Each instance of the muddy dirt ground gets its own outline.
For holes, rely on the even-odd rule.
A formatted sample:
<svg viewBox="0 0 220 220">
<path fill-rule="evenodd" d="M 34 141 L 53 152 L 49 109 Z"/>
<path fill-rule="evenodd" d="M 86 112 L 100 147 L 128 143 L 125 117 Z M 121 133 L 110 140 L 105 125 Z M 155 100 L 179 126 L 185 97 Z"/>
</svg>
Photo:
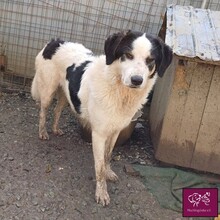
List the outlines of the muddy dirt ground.
<svg viewBox="0 0 220 220">
<path fill-rule="evenodd" d="M 79 124 L 74 118 L 69 108 L 66 108 L 61 117 L 61 127 L 66 134 L 58 138 L 51 133 L 52 113 L 51 109 L 48 122 L 50 137 L 50 141 L 42 141 L 38 139 L 38 109 L 34 102 L 31 98 L 29 93 L 11 93 L 13 94 L 0 93 L 0 220 L 78 220 L 85 219 L 104 220 L 111 219 L 134 220 L 142 219 L 147 220 L 178 220 L 183 219 L 181 214 L 162 208 L 150 192 L 149 193 L 142 183 L 141 177 L 130 175 L 124 171 L 124 166 L 128 164 L 135 163 L 145 164 L 154 166 L 158 164 L 153 155 L 153 150 L 149 136 L 149 128 L 147 123 L 143 121 L 139 122 L 130 140 L 123 146 L 118 147 L 114 149 L 112 167 L 119 177 L 119 181 L 115 183 L 108 183 L 108 190 L 111 198 L 111 202 L 109 206 L 104 208 L 95 202 L 94 196 L 95 190 L 95 181 L 92 150 L 91 144 L 84 141 L 81 137 Z"/>
</svg>

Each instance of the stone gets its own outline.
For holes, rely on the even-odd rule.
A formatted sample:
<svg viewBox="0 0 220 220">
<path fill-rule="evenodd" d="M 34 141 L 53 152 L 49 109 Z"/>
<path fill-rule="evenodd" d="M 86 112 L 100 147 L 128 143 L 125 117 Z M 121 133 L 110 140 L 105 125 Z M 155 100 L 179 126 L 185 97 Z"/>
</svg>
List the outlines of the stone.
<svg viewBox="0 0 220 220">
<path fill-rule="evenodd" d="M 139 205 L 135 204 L 132 204 L 131 207 L 131 211 L 132 209 L 133 213 L 136 213 L 139 209 Z"/>
<path fill-rule="evenodd" d="M 9 161 L 13 161 L 15 159 L 13 157 L 9 156 L 8 159 Z"/>
<path fill-rule="evenodd" d="M 124 170 L 126 174 L 133 176 L 140 176 L 140 173 L 138 171 L 134 170 L 132 166 L 129 164 L 125 164 L 124 166 Z"/>
<path fill-rule="evenodd" d="M 3 200 L 0 200 L 0 207 L 4 206 L 5 205 Z"/>
<path fill-rule="evenodd" d="M 19 202 L 15 202 L 17 203 L 15 204 L 17 208 L 19 208 L 23 205 Z"/>
<path fill-rule="evenodd" d="M 144 127 L 141 123 L 137 123 L 135 127 L 137 129 L 144 128 Z"/>
</svg>

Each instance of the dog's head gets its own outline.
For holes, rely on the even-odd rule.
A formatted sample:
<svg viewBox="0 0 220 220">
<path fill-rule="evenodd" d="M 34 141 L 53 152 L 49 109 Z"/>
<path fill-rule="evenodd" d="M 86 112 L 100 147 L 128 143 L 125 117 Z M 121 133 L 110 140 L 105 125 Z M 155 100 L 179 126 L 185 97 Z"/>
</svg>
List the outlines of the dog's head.
<svg viewBox="0 0 220 220">
<path fill-rule="evenodd" d="M 165 71 L 170 64 L 172 60 L 172 50 L 160 39 L 144 33 L 140 32 L 130 31 L 125 32 L 120 32 L 109 36 L 105 42 L 105 46 L 106 64 L 109 65 L 116 61 L 119 62 L 122 82 L 127 86 L 133 88 L 140 88 L 146 85 L 147 81 L 154 78 L 158 74 L 161 78 Z"/>
</svg>

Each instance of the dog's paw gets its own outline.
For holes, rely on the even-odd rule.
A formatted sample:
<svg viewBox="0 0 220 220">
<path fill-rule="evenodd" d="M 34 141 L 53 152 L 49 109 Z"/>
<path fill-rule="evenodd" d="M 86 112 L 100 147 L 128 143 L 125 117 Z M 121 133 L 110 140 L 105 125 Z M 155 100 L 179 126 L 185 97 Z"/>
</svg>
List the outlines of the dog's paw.
<svg viewBox="0 0 220 220">
<path fill-rule="evenodd" d="M 104 206 L 105 206 L 109 205 L 110 201 L 110 198 L 108 192 L 104 190 L 96 190 L 96 202 L 102 204 Z"/>
<path fill-rule="evenodd" d="M 116 175 L 114 171 L 111 170 L 111 168 L 108 168 L 106 171 L 106 178 L 111 181 L 116 182 L 118 180 L 118 176 Z"/>
<path fill-rule="evenodd" d="M 46 131 L 42 131 L 44 132 L 39 133 L 39 138 L 42 140 L 49 140 L 49 136 L 47 132 Z"/>
<path fill-rule="evenodd" d="M 107 187 L 106 182 L 104 183 L 97 182 L 96 191 L 95 198 L 96 196 L 96 202 L 102 204 L 104 206 L 108 205 L 110 203 L 110 199 L 109 195 L 107 191 Z"/>
<path fill-rule="evenodd" d="M 57 130 L 53 130 L 53 133 L 58 136 L 60 136 L 64 135 L 64 132 L 60 129 L 55 129 Z"/>
</svg>

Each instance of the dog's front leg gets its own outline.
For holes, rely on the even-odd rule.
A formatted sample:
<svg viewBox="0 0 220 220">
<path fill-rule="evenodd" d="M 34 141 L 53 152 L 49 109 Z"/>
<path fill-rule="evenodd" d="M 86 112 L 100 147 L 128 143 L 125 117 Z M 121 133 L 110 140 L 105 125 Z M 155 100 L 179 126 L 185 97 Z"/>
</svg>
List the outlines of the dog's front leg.
<svg viewBox="0 0 220 220">
<path fill-rule="evenodd" d="M 109 195 L 107 191 L 106 174 L 105 155 L 105 146 L 107 138 L 105 135 L 102 135 L 96 132 L 92 132 L 92 138 L 93 152 L 95 165 L 96 183 L 96 192 L 95 194 L 97 203 L 101 203 L 104 206 L 109 204 L 110 203 L 110 199 Z"/>
<path fill-rule="evenodd" d="M 110 164 L 112 152 L 114 148 L 116 142 L 119 134 L 121 132 L 114 132 L 109 140 L 108 140 L 105 153 L 105 159 L 106 163 L 105 161 L 106 167 L 106 179 L 107 179 L 114 182 L 118 180 L 118 176 L 113 172 L 115 171 L 112 171 Z"/>
</svg>

